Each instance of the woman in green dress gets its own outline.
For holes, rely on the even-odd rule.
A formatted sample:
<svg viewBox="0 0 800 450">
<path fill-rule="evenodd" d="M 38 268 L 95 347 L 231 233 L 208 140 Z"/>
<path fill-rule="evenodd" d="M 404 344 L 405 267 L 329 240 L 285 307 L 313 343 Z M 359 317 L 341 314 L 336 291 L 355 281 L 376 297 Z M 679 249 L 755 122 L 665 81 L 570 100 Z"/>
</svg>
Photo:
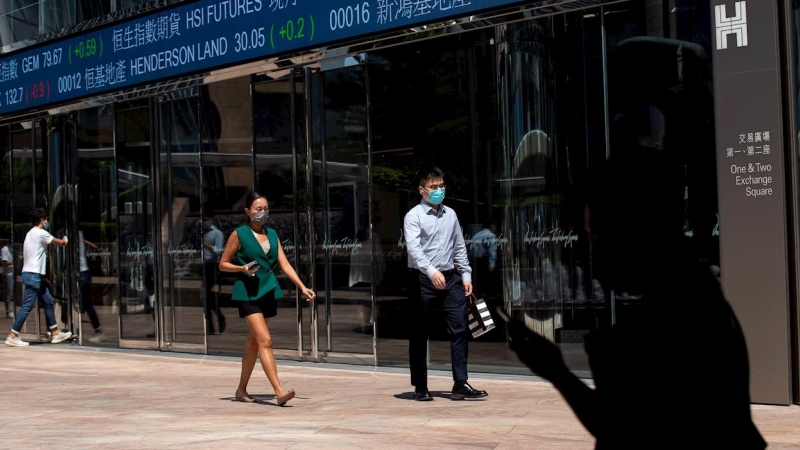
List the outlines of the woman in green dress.
<svg viewBox="0 0 800 450">
<path fill-rule="evenodd" d="M 271 335 L 268 327 L 269 319 L 277 315 L 277 299 L 282 298 L 283 294 L 274 272 L 277 265 L 310 302 L 316 297 L 314 291 L 305 286 L 287 259 L 285 255 L 275 230 L 265 226 L 268 219 L 269 208 L 267 199 L 254 192 L 247 195 L 245 212 L 248 218 L 248 222 L 234 230 L 228 240 L 219 265 L 220 271 L 237 273 L 238 277 L 234 284 L 232 299 L 239 303 L 239 316 L 246 319 L 249 329 L 249 333 L 242 360 L 242 368 L 240 382 L 235 395 L 236 400 L 251 403 L 257 401 L 247 393 L 247 386 L 258 356 L 260 356 L 262 366 L 275 392 L 277 405 L 282 406 L 296 395 L 294 390 L 284 390 L 278 378 L 276 364 L 273 352 Z"/>
</svg>

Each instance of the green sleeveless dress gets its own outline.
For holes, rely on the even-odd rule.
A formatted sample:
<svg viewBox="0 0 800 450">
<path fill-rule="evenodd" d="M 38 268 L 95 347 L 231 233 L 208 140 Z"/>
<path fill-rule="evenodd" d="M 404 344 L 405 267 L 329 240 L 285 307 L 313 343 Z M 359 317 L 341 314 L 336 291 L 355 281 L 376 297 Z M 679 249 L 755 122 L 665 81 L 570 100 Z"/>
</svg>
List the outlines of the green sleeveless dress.
<svg viewBox="0 0 800 450">
<path fill-rule="evenodd" d="M 245 224 L 236 229 L 240 243 L 240 248 L 235 257 L 240 266 L 256 260 L 260 266 L 253 276 L 249 276 L 245 271 L 237 273 L 238 279 L 234 282 L 232 300 L 246 302 L 259 300 L 270 292 L 274 292 L 274 299 L 282 298 L 283 294 L 274 272 L 278 258 L 278 239 L 276 231 L 271 228 L 266 228 L 267 235 L 270 245 L 269 251 L 265 254 L 261 246 L 249 225 Z"/>
</svg>

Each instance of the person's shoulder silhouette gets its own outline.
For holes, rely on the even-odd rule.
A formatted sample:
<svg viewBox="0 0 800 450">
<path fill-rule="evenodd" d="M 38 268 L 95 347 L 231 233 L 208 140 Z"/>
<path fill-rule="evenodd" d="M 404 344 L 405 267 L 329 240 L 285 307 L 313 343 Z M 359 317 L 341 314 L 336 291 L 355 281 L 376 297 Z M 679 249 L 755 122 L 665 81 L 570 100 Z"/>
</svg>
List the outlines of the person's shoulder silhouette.
<svg viewBox="0 0 800 450">
<path fill-rule="evenodd" d="M 557 347 L 517 322 L 511 323 L 512 348 L 533 371 L 554 383 L 581 421 L 596 438 L 598 449 L 639 448 L 727 448 L 760 449 L 766 446 L 750 416 L 749 365 L 744 336 L 734 313 L 723 294 L 718 280 L 708 265 L 699 263 L 687 249 L 682 233 L 684 191 L 680 164 L 663 151 L 641 148 L 626 152 L 598 167 L 588 178 L 585 198 L 587 230 L 593 245 L 593 264 L 597 276 L 609 289 L 634 294 L 638 300 L 630 303 L 612 326 L 593 331 L 586 336 L 585 344 L 594 383 L 593 390 L 578 380 L 565 365 Z"/>
</svg>

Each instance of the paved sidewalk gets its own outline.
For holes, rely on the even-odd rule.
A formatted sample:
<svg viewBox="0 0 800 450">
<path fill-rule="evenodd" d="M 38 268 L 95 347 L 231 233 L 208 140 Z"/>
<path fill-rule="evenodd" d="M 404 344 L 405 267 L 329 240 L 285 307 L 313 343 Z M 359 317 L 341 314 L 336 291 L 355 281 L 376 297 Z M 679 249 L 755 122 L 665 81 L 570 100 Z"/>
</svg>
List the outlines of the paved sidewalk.
<svg viewBox="0 0 800 450">
<path fill-rule="evenodd" d="M 471 382 L 475 387 L 489 391 L 490 396 L 482 401 L 453 402 L 443 396 L 452 384 L 447 373 L 431 377 L 429 384 L 436 401 L 423 403 L 413 401 L 405 371 L 279 362 L 279 373 L 285 386 L 297 390 L 298 396 L 285 407 L 275 407 L 271 387 L 257 364 L 249 391 L 263 402 L 257 405 L 231 401 L 238 381 L 239 363 L 238 359 L 143 352 L 114 351 L 44 344 L 23 348 L 0 347 L 0 408 L 5 412 L 0 434 L 0 449 L 62 448 L 112 448 L 116 449 L 171 448 L 345 448 L 396 449 L 430 448 L 541 449 L 545 448 L 591 449 L 594 442 L 550 385 L 532 378 L 473 375 Z M 772 448 L 800 448 L 800 407 L 753 405 L 756 423 Z"/>
</svg>

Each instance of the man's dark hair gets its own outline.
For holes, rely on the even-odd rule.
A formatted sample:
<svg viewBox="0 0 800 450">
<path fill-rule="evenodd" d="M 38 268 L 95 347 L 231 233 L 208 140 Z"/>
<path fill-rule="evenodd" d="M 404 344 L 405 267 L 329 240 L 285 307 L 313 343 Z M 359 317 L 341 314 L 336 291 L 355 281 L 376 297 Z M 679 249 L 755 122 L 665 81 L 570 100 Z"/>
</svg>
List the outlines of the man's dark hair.
<svg viewBox="0 0 800 450">
<path fill-rule="evenodd" d="M 424 185 L 426 181 L 437 178 L 444 178 L 445 174 L 441 169 L 435 166 L 422 166 L 417 173 L 420 185 Z"/>
<path fill-rule="evenodd" d="M 492 218 L 488 218 L 484 220 L 482 224 L 483 228 L 489 228 L 495 224 L 494 220 Z"/>
<path fill-rule="evenodd" d="M 46 212 L 43 208 L 38 208 L 33 212 L 32 217 L 32 223 L 34 226 L 38 225 L 41 221 L 43 219 L 47 219 L 48 217 L 47 213 Z"/>
</svg>

